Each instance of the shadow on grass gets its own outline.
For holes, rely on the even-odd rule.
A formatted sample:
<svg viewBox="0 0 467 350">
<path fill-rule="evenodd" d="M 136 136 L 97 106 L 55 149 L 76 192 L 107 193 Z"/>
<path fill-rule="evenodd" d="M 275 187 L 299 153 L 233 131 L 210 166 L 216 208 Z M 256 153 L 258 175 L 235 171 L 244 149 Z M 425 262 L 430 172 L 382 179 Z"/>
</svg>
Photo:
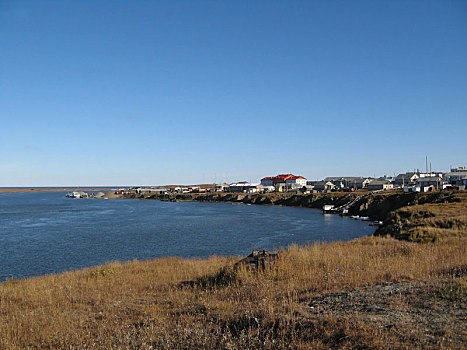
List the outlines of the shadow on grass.
<svg viewBox="0 0 467 350">
<path fill-rule="evenodd" d="M 455 266 L 448 269 L 444 269 L 439 271 L 439 275 L 454 278 L 459 278 L 467 276 L 467 264 L 462 264 L 464 265 Z"/>
<path fill-rule="evenodd" d="M 232 268 L 224 267 L 220 271 L 213 275 L 208 275 L 200 277 L 195 280 L 191 281 L 184 281 L 179 284 L 179 287 L 196 287 L 204 289 L 212 289 L 226 286 L 238 283 L 239 281 L 237 274 Z"/>
</svg>

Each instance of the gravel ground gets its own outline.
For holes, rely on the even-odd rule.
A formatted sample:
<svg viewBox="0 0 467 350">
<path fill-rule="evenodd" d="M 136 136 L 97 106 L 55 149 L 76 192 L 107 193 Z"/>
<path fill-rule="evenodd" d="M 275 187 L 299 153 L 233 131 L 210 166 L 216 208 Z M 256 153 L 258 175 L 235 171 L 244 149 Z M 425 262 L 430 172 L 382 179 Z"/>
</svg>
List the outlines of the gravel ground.
<svg viewBox="0 0 467 350">
<path fill-rule="evenodd" d="M 355 317 L 364 322 L 370 323 L 374 326 L 381 327 L 394 334 L 406 343 L 410 343 L 423 348 L 454 348 L 465 349 L 467 342 L 467 302 L 466 297 L 467 281 L 465 277 L 456 278 L 450 277 L 445 277 L 428 282 L 418 281 L 411 281 L 395 282 L 369 286 L 342 293 L 333 293 L 312 298 L 303 308 L 303 315 L 309 317 L 315 317 L 321 315 L 333 315 L 345 317 Z"/>
</svg>

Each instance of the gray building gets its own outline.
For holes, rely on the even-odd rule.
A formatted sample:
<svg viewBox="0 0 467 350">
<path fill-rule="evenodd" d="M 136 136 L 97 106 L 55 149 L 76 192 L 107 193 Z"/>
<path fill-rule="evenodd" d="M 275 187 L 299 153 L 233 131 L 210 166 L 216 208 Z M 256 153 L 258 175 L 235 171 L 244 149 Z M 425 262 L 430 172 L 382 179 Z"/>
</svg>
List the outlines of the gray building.
<svg viewBox="0 0 467 350">
<path fill-rule="evenodd" d="M 366 188 L 370 180 L 369 178 L 361 177 L 328 177 L 323 180 L 326 182 L 331 182 L 338 188 L 350 188 L 359 189 Z"/>
<path fill-rule="evenodd" d="M 225 188 L 224 191 L 227 192 L 234 192 L 248 193 L 255 192 L 257 189 L 258 184 L 252 184 L 248 182 L 240 182 L 236 183 L 233 183 L 228 186 L 230 187 Z"/>
<path fill-rule="evenodd" d="M 401 187 L 410 185 L 414 184 L 417 179 L 419 179 L 419 175 L 415 172 L 408 172 L 406 173 L 397 175 L 395 179 L 394 180 L 394 184 Z"/>
<path fill-rule="evenodd" d="M 320 181 L 316 183 L 315 184 L 313 189 L 319 191 L 326 191 L 335 189 L 337 187 L 330 181 Z"/>
<path fill-rule="evenodd" d="M 432 176 L 430 177 L 423 177 L 416 180 L 416 186 L 420 186 L 422 188 L 426 187 L 433 186 L 437 189 L 441 188 L 441 187 L 444 182 L 441 176 Z"/>
<path fill-rule="evenodd" d="M 394 185 L 390 182 L 386 180 L 373 180 L 368 184 L 367 189 L 372 191 L 379 190 L 386 190 L 393 189 L 394 187 Z"/>
<path fill-rule="evenodd" d="M 462 186 L 467 185 L 467 167 L 456 167 L 458 168 L 453 168 L 452 167 L 451 172 L 444 174 L 443 179 L 447 182 L 455 186 Z"/>
</svg>

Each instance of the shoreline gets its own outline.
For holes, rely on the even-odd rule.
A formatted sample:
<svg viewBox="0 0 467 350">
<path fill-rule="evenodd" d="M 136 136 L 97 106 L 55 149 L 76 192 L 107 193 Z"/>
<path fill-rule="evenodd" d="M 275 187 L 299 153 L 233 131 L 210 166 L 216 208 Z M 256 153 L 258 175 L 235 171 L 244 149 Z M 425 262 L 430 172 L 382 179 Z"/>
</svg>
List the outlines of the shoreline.
<svg viewBox="0 0 467 350">
<path fill-rule="evenodd" d="M 55 187 L 43 188 L 32 187 L 24 188 L 17 188 L 13 187 L 9 188 L 8 187 L 4 188 L 0 188 L 0 193 L 16 193 L 35 192 L 39 192 L 62 191 L 109 191 L 113 189 L 113 187 L 104 187 L 100 188 L 96 187 L 85 187 L 79 188 L 73 187 L 53 188 Z"/>
<path fill-rule="evenodd" d="M 204 194 L 126 195 L 118 195 L 112 194 L 106 198 L 138 199 L 167 201 L 216 202 L 298 207 L 314 209 L 322 209 L 324 205 L 333 205 L 337 207 L 350 203 L 348 211 L 344 216 L 349 217 L 353 216 L 368 217 L 370 221 L 382 222 L 373 235 L 382 236 L 388 235 L 401 240 L 420 242 L 431 242 L 458 237 L 464 237 L 466 233 L 467 191 L 446 190 L 423 193 L 407 193 L 399 191 L 389 191 L 374 193 L 358 198 L 356 193 L 343 193 L 339 192 L 310 194 L 283 194 L 277 193 L 257 194 L 214 193 Z"/>
</svg>

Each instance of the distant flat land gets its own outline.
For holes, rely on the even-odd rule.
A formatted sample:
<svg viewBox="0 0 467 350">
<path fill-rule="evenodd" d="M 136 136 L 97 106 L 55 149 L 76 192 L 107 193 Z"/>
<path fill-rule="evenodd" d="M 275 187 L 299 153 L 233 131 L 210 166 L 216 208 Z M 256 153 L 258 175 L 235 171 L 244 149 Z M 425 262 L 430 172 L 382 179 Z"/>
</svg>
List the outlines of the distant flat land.
<svg viewBox="0 0 467 350">
<path fill-rule="evenodd" d="M 83 188 L 50 188 L 36 188 L 30 187 L 32 188 L 0 188 L 0 193 L 5 193 L 26 192 L 33 192 L 54 191 L 101 191 L 110 190 L 116 187 L 96 188 L 89 187 Z"/>
</svg>

